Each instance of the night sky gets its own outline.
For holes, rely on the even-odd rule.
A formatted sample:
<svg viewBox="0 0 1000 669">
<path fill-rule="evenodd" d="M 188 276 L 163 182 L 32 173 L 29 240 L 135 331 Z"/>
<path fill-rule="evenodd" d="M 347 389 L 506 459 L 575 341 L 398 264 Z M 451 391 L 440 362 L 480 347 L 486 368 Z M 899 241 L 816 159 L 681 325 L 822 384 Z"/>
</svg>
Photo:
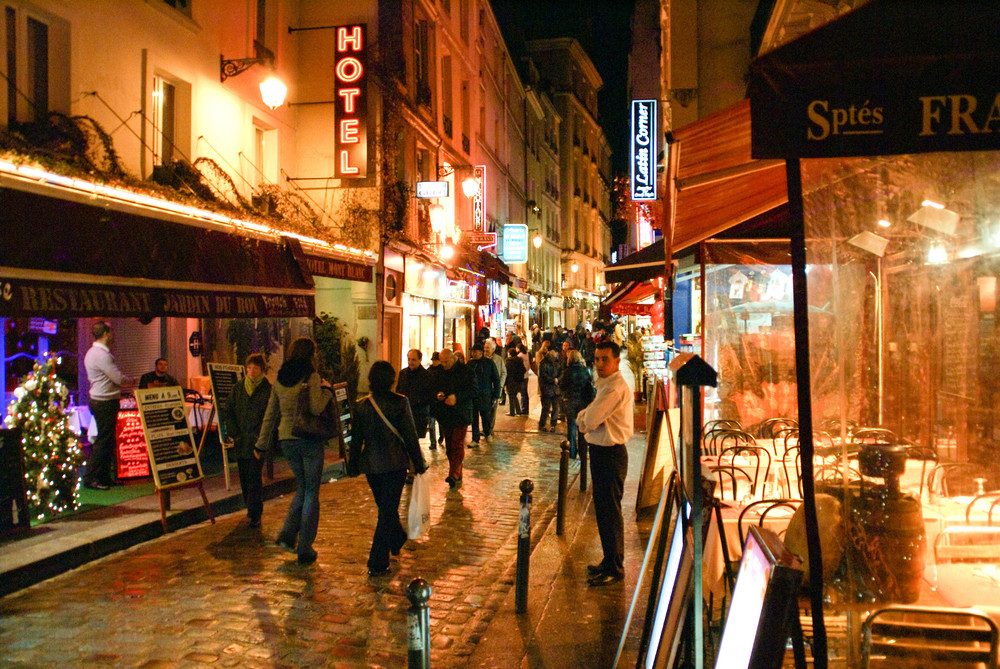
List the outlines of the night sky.
<svg viewBox="0 0 1000 669">
<path fill-rule="evenodd" d="M 524 42 L 533 39 L 560 37 L 575 37 L 594 63 L 605 85 L 598 95 L 599 119 L 612 150 L 612 170 L 617 173 L 627 171 L 628 108 L 627 93 L 627 62 L 630 43 L 630 23 L 633 4 L 631 0 L 490 0 L 499 25 L 515 64 L 525 52 Z"/>
</svg>

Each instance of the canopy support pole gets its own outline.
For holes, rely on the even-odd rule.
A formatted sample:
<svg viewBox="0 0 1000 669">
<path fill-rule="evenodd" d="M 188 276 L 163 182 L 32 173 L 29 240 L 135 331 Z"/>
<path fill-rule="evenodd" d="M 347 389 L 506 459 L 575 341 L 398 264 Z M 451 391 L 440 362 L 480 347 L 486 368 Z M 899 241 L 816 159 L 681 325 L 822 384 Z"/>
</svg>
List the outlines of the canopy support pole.
<svg viewBox="0 0 1000 669">
<path fill-rule="evenodd" d="M 813 457 L 814 452 L 810 376 L 808 312 L 808 301 L 806 277 L 806 256 L 800 159 L 788 157 L 786 164 L 789 212 L 792 230 L 790 238 L 792 265 L 796 372 L 799 430 L 799 442 L 801 459 L 804 513 L 810 578 L 809 589 L 813 626 L 813 656 L 815 669 L 827 669 L 827 640 L 823 614 L 823 572 L 815 500 Z"/>
</svg>

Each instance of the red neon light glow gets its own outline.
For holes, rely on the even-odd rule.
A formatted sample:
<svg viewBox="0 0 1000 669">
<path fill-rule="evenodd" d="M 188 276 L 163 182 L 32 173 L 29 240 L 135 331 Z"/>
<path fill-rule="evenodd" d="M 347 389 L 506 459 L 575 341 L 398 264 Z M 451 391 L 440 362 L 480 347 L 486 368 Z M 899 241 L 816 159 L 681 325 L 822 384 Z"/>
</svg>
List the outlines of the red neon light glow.
<svg viewBox="0 0 1000 669">
<path fill-rule="evenodd" d="M 337 93 L 344 101 L 344 111 L 347 113 L 355 113 L 355 100 L 359 97 L 361 92 L 359 88 L 346 88 L 344 89 L 340 89 Z"/>
<path fill-rule="evenodd" d="M 346 83 L 352 83 L 360 79 L 363 74 L 363 67 L 361 63 L 357 58 L 351 57 L 347 57 L 340 60 L 337 64 L 335 70 L 337 79 Z"/>
<path fill-rule="evenodd" d="M 360 142 L 358 134 L 360 121 L 357 119 L 345 119 L 340 122 L 340 139 L 341 143 L 350 144 L 356 143 Z"/>
<path fill-rule="evenodd" d="M 358 174 L 360 170 L 357 166 L 350 165 L 349 151 L 345 149 L 340 152 L 341 156 L 341 172 L 344 174 Z"/>
<path fill-rule="evenodd" d="M 337 48 L 338 52 L 350 51 L 359 51 L 363 48 L 361 27 L 357 25 L 349 27 L 339 27 L 337 30 Z"/>
</svg>

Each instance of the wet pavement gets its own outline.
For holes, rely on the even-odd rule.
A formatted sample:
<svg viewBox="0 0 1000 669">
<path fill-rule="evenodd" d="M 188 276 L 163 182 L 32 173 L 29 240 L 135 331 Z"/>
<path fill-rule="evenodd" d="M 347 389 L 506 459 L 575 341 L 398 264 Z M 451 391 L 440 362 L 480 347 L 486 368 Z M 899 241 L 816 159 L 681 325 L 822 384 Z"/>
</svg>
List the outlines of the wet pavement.
<svg viewBox="0 0 1000 669">
<path fill-rule="evenodd" d="M 444 481 L 448 465 L 443 449 L 425 449 L 432 479 L 431 530 L 423 539 L 408 542 L 386 577 L 368 578 L 365 564 L 377 513 L 364 477 L 335 480 L 322 485 L 317 563 L 305 568 L 272 543 L 292 497 L 288 494 L 265 503 L 263 530 L 251 529 L 242 511 L 219 517 L 216 524 L 200 523 L 121 551 L 0 599 L 0 667 L 111 666 L 150 667 L 406 667 L 407 585 L 418 576 L 430 582 L 431 660 L 432 667 L 610 667 L 631 599 L 643 548 L 634 513 L 635 487 L 642 456 L 641 434 L 630 442 L 630 468 L 626 492 L 626 582 L 595 589 L 586 587 L 586 565 L 601 558 L 589 492 L 579 492 L 579 463 L 571 463 L 565 534 L 554 534 L 561 434 L 537 433 L 537 406 L 532 417 L 499 417 L 494 443 L 467 450 L 463 485 L 452 491 Z M 514 614 L 519 484 L 526 477 L 533 481 L 532 553 L 527 614 Z M 408 488 L 401 505 L 404 522 Z"/>
</svg>

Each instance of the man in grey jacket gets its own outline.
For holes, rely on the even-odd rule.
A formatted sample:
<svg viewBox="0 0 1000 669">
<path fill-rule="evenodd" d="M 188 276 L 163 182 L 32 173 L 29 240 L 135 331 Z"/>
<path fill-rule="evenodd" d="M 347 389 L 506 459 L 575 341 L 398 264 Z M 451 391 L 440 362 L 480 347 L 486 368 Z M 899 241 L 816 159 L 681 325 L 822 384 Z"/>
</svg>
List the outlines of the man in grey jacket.
<svg viewBox="0 0 1000 669">
<path fill-rule="evenodd" d="M 506 382 L 507 372 L 505 362 L 498 352 L 496 343 L 491 337 L 484 342 L 484 357 L 491 360 L 497 368 L 499 374 L 501 391 L 506 388 Z M 495 425 L 496 415 L 498 403 L 494 401 L 492 409 L 491 425 Z M 492 443 L 492 435 L 486 437 L 487 442 Z"/>
</svg>

